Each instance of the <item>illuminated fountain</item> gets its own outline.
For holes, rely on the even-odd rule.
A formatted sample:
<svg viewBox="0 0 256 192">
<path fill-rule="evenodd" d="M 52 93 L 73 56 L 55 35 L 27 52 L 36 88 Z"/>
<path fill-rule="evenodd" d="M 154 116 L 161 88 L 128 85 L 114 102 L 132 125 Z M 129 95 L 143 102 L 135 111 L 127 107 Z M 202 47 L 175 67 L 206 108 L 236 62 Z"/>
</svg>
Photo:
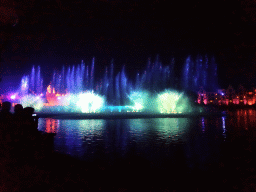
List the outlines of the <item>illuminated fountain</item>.
<svg viewBox="0 0 256 192">
<path fill-rule="evenodd" d="M 27 107 L 31 106 L 35 108 L 36 111 L 38 111 L 42 110 L 44 103 L 44 102 L 41 96 L 42 96 L 43 86 L 43 80 L 41 77 L 40 67 L 38 66 L 36 71 L 34 65 L 32 68 L 31 75 L 29 76 L 23 76 L 21 80 L 21 84 L 19 92 L 18 90 L 19 102 L 24 106 L 22 107 Z"/>
<path fill-rule="evenodd" d="M 194 61 L 190 56 L 186 58 L 185 64 L 183 69 L 182 84 L 182 89 L 184 90 L 197 91 L 201 88 L 209 92 L 212 92 L 217 90 L 217 65 L 214 58 L 213 57 L 209 63 L 209 61 L 207 56 L 203 57 L 201 56 L 197 56 L 197 57 Z"/>
<path fill-rule="evenodd" d="M 30 106 L 35 107 L 33 108 L 37 111 L 41 111 L 44 105 L 43 99 L 39 96 L 31 95 L 33 94 L 27 94 L 29 95 L 24 95 L 24 96 L 20 98 L 20 102 L 23 106 L 24 107 L 32 107 Z"/>
<path fill-rule="evenodd" d="M 202 87 L 211 89 L 217 85 L 213 80 L 213 85 L 208 86 L 209 78 L 216 78 L 216 65 L 213 59 L 209 64 L 207 57 L 203 58 L 198 56 L 194 62 L 189 56 L 185 63 L 182 76 L 179 84 L 177 84 L 177 76 L 174 69 L 174 60 L 172 60 L 170 66 L 164 66 L 157 60 L 153 63 L 148 59 L 147 69 L 141 73 L 137 73 L 134 81 L 127 78 L 125 71 L 125 67 L 114 75 L 114 66 L 113 61 L 108 69 L 106 68 L 101 80 L 97 82 L 94 76 L 94 68 L 95 62 L 93 57 L 91 65 L 87 65 L 82 61 L 80 65 L 65 68 L 63 66 L 61 71 L 54 71 L 51 82 L 47 87 L 46 94 L 43 91 L 43 80 L 41 76 L 40 67 L 33 67 L 30 75 L 22 77 L 19 93 L 20 103 L 26 106 L 33 106 L 37 111 L 48 112 L 68 112 L 89 113 L 112 112 L 142 112 L 165 113 L 177 113 L 192 112 L 191 102 L 184 92 L 193 90 L 197 91 Z M 211 76 L 209 72 L 213 69 L 214 72 Z M 182 91 L 175 91 L 177 87 Z"/>
</svg>

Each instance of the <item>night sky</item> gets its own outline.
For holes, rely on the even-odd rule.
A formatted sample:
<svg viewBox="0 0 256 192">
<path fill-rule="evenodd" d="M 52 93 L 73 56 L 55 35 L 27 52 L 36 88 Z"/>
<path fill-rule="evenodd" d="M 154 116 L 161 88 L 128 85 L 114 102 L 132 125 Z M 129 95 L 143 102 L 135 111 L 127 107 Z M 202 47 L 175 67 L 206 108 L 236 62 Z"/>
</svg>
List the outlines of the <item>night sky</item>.
<svg viewBox="0 0 256 192">
<path fill-rule="evenodd" d="M 188 55 L 196 56 L 197 54 L 214 56 L 218 65 L 219 82 L 220 88 L 226 88 L 230 84 L 236 88 L 240 83 L 248 88 L 256 85 L 255 73 L 256 69 L 256 1 L 251 0 L 241 1 L 236 0 L 230 1 L 178 1 L 126 0 L 75 0 L 71 1 L 53 0 L 31 0 L 23 1 L 0 0 L 0 16 L 1 66 L 2 86 L 9 86 L 5 83 L 11 79 L 20 82 L 20 78 L 23 73 L 29 73 L 33 65 L 40 65 L 46 76 L 50 77 L 54 68 L 60 69 L 62 65 L 72 65 L 84 61 L 89 64 L 95 56 L 95 69 L 98 74 L 104 71 L 105 66 L 109 66 L 113 58 L 115 67 L 118 72 L 124 64 L 128 74 L 145 69 L 149 56 L 153 62 L 157 54 L 164 65 L 170 64 L 171 58 L 175 58 L 177 66 L 182 66 Z"/>
</svg>

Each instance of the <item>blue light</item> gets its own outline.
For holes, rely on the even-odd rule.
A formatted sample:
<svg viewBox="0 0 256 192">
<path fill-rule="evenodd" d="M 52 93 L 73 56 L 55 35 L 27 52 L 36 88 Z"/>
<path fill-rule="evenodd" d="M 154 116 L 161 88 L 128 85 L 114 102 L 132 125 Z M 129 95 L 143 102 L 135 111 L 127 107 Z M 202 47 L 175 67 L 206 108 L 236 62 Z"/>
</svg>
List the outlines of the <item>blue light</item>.
<svg viewBox="0 0 256 192">
<path fill-rule="evenodd" d="M 97 82 L 94 76 L 96 67 L 95 59 L 93 58 L 90 66 L 86 66 L 84 62 L 76 66 L 68 66 L 66 69 L 63 65 L 62 71 L 53 71 L 52 81 L 47 86 L 47 92 L 44 97 L 41 97 L 45 91 L 43 87 L 44 82 L 40 67 L 33 67 L 30 75 L 24 75 L 21 81 L 21 85 L 16 95 L 18 97 L 13 96 L 12 99 L 20 98 L 23 103 L 33 106 L 40 102 L 39 109 L 50 111 L 80 112 L 84 113 L 97 112 L 104 112 L 105 108 L 111 111 L 122 112 L 126 111 L 168 113 L 193 112 L 193 106 L 189 105 L 193 102 L 192 98 L 188 98 L 185 94 L 188 91 L 194 91 L 198 92 L 201 88 L 205 90 L 210 89 L 214 86 L 206 85 L 210 77 L 207 68 L 211 69 L 215 69 L 215 65 L 208 63 L 208 59 L 204 60 L 200 57 L 195 61 L 189 56 L 185 61 L 183 68 L 183 73 L 180 78 L 176 78 L 176 73 L 174 69 L 174 62 L 169 66 L 165 66 L 157 60 L 156 62 L 148 65 L 146 70 L 137 74 L 134 80 L 128 78 L 125 72 L 124 65 L 121 71 L 114 73 L 114 67 L 112 62 L 110 71 L 106 68 L 105 73 Z M 129 106 L 130 108 L 126 109 L 109 106 Z M 204 92 L 200 92 L 199 97 L 207 96 Z M 179 91 L 175 90 L 176 87 L 180 87 L 184 90 Z M 180 86 L 176 84 L 180 82 Z M 51 87 L 49 92 L 48 87 Z M 224 95 L 224 93 L 219 94 Z"/>
</svg>

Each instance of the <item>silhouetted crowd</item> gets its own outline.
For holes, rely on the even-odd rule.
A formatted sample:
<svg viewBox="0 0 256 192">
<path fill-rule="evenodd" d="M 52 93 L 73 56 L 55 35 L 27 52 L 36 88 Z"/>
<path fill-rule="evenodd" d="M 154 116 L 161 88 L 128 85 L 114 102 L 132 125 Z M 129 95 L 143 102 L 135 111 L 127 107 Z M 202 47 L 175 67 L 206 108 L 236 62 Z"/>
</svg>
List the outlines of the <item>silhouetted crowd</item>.
<svg viewBox="0 0 256 192">
<path fill-rule="evenodd" d="M 0 152 L 1 152 L 0 156 L 3 156 L 25 158 L 34 157 L 37 152 L 40 151 L 42 141 L 44 140 L 44 136 L 42 132 L 38 131 L 38 120 L 37 116 L 33 116 L 34 112 L 34 108 L 28 107 L 23 108 L 22 104 L 16 104 L 14 107 L 14 113 L 10 113 L 11 107 L 11 103 L 7 101 L 2 103 L 0 115 Z"/>
</svg>

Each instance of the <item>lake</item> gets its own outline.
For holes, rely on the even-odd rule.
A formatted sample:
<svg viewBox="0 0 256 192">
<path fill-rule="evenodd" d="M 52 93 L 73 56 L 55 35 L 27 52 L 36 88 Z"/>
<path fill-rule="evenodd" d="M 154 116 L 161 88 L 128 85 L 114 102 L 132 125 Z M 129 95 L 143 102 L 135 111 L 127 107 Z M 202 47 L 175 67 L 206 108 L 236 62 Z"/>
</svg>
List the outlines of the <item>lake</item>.
<svg viewBox="0 0 256 192">
<path fill-rule="evenodd" d="M 228 111 L 226 116 L 188 117 L 190 118 L 162 118 L 140 119 L 127 119 L 105 120 L 101 119 L 79 120 L 71 120 L 47 118 L 39 118 L 39 130 L 51 133 L 56 133 L 54 141 L 54 150 L 59 153 L 68 154 L 75 158 L 88 162 L 103 162 L 110 165 L 120 160 L 128 160 L 136 157 L 136 160 L 146 162 L 148 166 L 160 169 L 181 169 L 185 168 L 189 170 L 192 169 L 207 171 L 211 165 L 217 164 L 226 158 L 226 154 L 230 154 L 233 150 L 232 156 L 243 152 L 238 150 L 240 147 L 253 149 L 255 145 L 256 110 L 252 109 L 241 109 L 234 111 Z"/>
</svg>

